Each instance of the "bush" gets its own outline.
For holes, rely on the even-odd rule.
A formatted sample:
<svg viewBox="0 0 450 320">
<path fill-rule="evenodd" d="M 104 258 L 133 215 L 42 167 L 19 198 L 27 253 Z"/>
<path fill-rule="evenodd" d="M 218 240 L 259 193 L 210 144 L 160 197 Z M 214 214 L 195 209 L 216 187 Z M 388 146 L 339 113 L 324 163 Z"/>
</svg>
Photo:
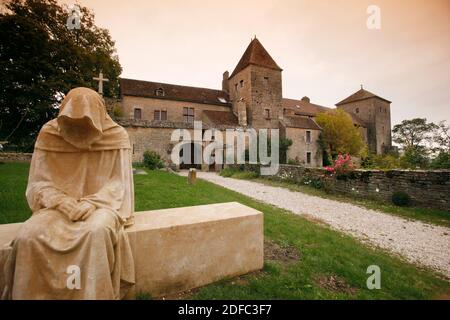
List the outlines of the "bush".
<svg viewBox="0 0 450 320">
<path fill-rule="evenodd" d="M 164 166 L 163 162 L 160 155 L 154 151 L 150 151 L 148 150 L 144 152 L 144 156 L 143 165 L 148 168 L 152 170 L 153 170 L 165 167 Z"/>
<path fill-rule="evenodd" d="M 322 179 L 310 176 L 306 176 L 302 178 L 300 183 L 304 185 L 307 185 L 312 187 L 316 189 L 322 189 L 324 185 Z"/>
<path fill-rule="evenodd" d="M 240 179 L 254 179 L 259 177 L 259 174 L 255 172 L 247 171 L 243 172 L 237 172 L 232 175 L 233 178 Z"/>
<path fill-rule="evenodd" d="M 257 178 L 261 175 L 259 173 L 252 171 L 247 171 L 246 172 L 245 167 L 242 166 L 238 167 L 229 167 L 225 168 L 220 171 L 220 176 L 227 177 L 231 177 L 239 179 L 252 179 Z"/>
<path fill-rule="evenodd" d="M 239 171 L 230 167 L 226 167 L 228 168 L 225 168 L 221 170 L 219 175 L 225 177 L 230 177 L 232 176 L 237 172 Z"/>
<path fill-rule="evenodd" d="M 450 153 L 448 152 L 440 152 L 431 162 L 431 163 L 430 167 L 433 169 L 450 169 Z"/>
<path fill-rule="evenodd" d="M 402 191 L 396 191 L 398 192 L 394 192 L 392 196 L 392 201 L 395 205 L 400 206 L 408 206 L 411 204 L 411 200 L 410 196 L 406 193 Z"/>
<path fill-rule="evenodd" d="M 288 165 L 300 165 L 300 160 L 299 162 L 298 157 L 294 158 L 296 159 L 292 159 L 290 158 L 287 162 Z"/>
<path fill-rule="evenodd" d="M 351 172 L 354 170 L 354 165 L 349 154 L 343 155 L 339 154 L 336 160 L 334 160 L 334 164 L 333 167 L 325 167 L 325 168 L 329 174 L 335 174 L 339 176 L 346 176 Z"/>
<path fill-rule="evenodd" d="M 362 167 L 364 168 L 375 169 L 397 169 L 401 167 L 401 164 L 399 159 L 398 156 L 392 154 L 382 155 L 378 155 L 372 154 L 362 160 Z"/>
<path fill-rule="evenodd" d="M 405 149 L 404 153 L 400 158 L 400 163 L 403 168 L 414 169 L 421 168 L 425 168 L 428 166 L 429 162 L 425 148 L 420 147 L 416 147 L 414 148 L 413 147 Z"/>
</svg>

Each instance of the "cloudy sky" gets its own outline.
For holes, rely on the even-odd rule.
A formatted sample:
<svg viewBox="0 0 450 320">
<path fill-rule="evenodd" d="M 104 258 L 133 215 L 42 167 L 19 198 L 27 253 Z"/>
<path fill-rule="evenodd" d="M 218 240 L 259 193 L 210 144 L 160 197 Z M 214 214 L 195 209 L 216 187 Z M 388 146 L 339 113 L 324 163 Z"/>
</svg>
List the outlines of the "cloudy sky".
<svg viewBox="0 0 450 320">
<path fill-rule="evenodd" d="M 287 98 L 299 98 L 309 96 L 312 102 L 330 107 L 339 101 L 358 90 L 363 83 L 365 89 L 392 101 L 392 121 L 394 125 L 407 118 L 424 117 L 433 121 L 450 120 L 450 0 L 343 0 L 339 1 L 309 0 L 230 0 L 226 1 L 206 0 L 133 0 L 123 1 L 97 0 L 78 0 L 83 5 L 95 11 L 97 24 L 110 30 L 116 45 L 123 71 L 122 77 L 220 89 L 222 73 L 226 70 L 232 71 L 254 35 L 259 39 L 283 71 L 283 96 Z M 366 23 L 369 16 L 367 9 L 369 5 L 377 5 L 381 11 L 381 30 L 368 29 Z M 75 1 L 63 0 L 69 4 Z"/>
</svg>

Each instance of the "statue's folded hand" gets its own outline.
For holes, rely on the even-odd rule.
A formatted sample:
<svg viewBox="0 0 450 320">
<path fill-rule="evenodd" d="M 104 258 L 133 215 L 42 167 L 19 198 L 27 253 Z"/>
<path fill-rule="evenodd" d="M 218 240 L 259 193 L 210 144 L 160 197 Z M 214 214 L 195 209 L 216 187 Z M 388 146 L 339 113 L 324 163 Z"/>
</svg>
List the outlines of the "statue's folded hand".
<svg viewBox="0 0 450 320">
<path fill-rule="evenodd" d="M 96 209 L 95 205 L 92 204 L 86 201 L 80 201 L 75 208 L 73 208 L 69 215 L 71 220 L 74 221 L 84 220 L 88 218 L 95 210 Z"/>
<path fill-rule="evenodd" d="M 72 220 L 71 213 L 78 205 L 78 201 L 70 197 L 65 197 L 63 201 L 56 207 L 59 211 L 66 215 L 68 218 Z"/>
</svg>

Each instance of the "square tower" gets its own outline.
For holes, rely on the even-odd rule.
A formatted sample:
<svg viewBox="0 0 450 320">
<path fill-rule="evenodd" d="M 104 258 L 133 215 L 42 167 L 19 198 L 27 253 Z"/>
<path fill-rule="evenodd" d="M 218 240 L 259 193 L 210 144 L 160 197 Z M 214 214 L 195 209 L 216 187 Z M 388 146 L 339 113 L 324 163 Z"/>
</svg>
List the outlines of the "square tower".
<svg viewBox="0 0 450 320">
<path fill-rule="evenodd" d="M 278 120 L 282 110 L 282 79 L 281 74 L 282 70 L 275 62 L 256 37 L 250 43 L 231 75 L 228 79 L 228 83 L 224 85 L 228 90 L 234 113 L 238 115 L 238 110 L 245 107 L 248 126 L 252 127 L 256 129 L 263 128 L 278 128 L 279 124 Z"/>
<path fill-rule="evenodd" d="M 370 152 L 378 154 L 383 154 L 388 152 L 392 149 L 390 103 L 392 102 L 363 89 L 361 85 L 361 89 L 343 100 L 336 104 L 337 108 L 340 108 L 351 114 L 354 114 L 366 123 L 367 127 L 367 137 Z"/>
</svg>

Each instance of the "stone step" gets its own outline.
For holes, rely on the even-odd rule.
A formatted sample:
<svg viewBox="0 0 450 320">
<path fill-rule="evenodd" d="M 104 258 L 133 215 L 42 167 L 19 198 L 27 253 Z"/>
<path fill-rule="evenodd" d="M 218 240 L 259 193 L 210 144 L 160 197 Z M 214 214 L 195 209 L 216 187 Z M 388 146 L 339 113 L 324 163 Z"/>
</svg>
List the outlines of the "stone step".
<svg viewBox="0 0 450 320">
<path fill-rule="evenodd" d="M 136 212 L 134 225 L 126 229 L 130 240 L 135 264 L 136 284 L 126 297 L 131 298 L 140 293 L 148 293 L 153 297 L 157 297 L 191 289 L 208 284 L 229 276 L 237 276 L 263 268 L 263 213 L 236 202 L 206 205 L 149 211 Z M 6 254 L 6 244 L 13 240 L 21 224 L 14 224 L 0 225 L 0 255 Z"/>
</svg>

